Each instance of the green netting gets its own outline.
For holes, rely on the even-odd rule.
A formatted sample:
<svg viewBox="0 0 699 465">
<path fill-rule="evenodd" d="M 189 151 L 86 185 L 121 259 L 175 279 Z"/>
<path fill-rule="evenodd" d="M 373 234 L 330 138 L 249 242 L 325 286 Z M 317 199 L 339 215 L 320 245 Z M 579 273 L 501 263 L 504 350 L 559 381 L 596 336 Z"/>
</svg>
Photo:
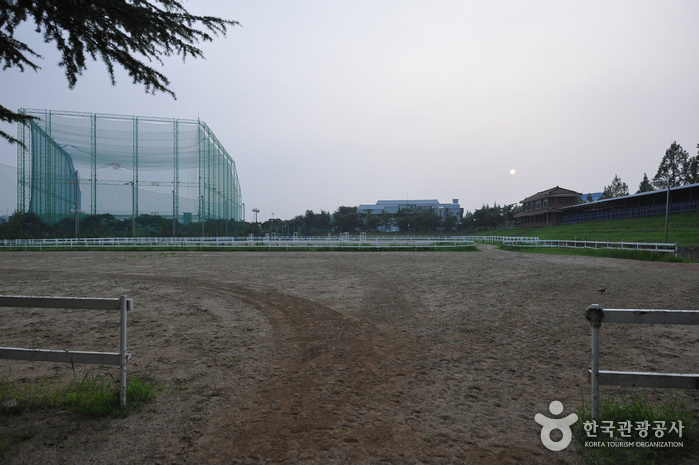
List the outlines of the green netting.
<svg viewBox="0 0 699 465">
<path fill-rule="evenodd" d="M 79 208 L 79 187 L 76 183 L 77 179 L 75 170 L 70 156 L 34 122 L 30 122 L 29 145 L 32 149 L 32 161 L 29 165 L 30 169 L 27 186 L 29 194 L 27 211 L 31 211 L 37 213 L 46 221 L 54 222 L 66 217 Z"/>
<path fill-rule="evenodd" d="M 75 204 L 75 183 L 67 184 L 73 187 L 72 194 L 65 186 L 68 171 L 79 173 L 78 205 L 84 213 L 95 214 L 110 213 L 119 217 L 148 214 L 182 218 L 186 214 L 191 214 L 193 219 L 242 219 L 242 200 L 235 163 L 205 123 L 198 120 L 189 120 L 23 109 L 23 113 L 41 118 L 26 126 L 18 125 L 18 138 L 26 145 L 18 149 L 18 209 L 35 212 L 51 223 L 69 215 Z"/>
</svg>

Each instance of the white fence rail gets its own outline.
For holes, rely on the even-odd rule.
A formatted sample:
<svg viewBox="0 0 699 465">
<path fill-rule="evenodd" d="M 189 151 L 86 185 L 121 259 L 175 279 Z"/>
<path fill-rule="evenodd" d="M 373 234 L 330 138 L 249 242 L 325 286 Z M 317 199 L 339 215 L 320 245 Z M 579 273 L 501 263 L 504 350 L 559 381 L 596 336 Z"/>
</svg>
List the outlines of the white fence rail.
<svg viewBox="0 0 699 465">
<path fill-rule="evenodd" d="M 656 243 L 622 242 L 592 241 L 560 240 L 541 240 L 537 238 L 522 238 L 515 237 L 503 239 L 502 244 L 508 246 L 546 248 L 575 248 L 598 249 L 634 250 L 643 251 L 648 251 L 677 254 L 677 243 Z"/>
<path fill-rule="evenodd" d="M 541 240 L 537 237 L 509 236 L 464 236 L 465 239 L 471 240 L 475 242 L 484 243 L 504 243 L 502 244 L 517 242 L 525 244 L 530 243 L 535 243 Z"/>
<path fill-rule="evenodd" d="M 349 236 L 344 235 L 332 237 L 278 237 L 269 235 L 264 237 L 200 237 L 180 238 L 164 237 L 130 238 L 44 239 L 18 240 L 8 240 L 0 241 L 0 249 L 9 250 L 76 250 L 90 248 L 160 248 L 164 249 L 181 248 L 248 249 L 266 248 L 270 250 L 341 249 L 367 249 L 412 250 L 430 249 L 434 250 L 473 247 L 474 242 L 461 236 L 457 237 L 416 237 L 405 236 L 383 237 Z"/>
<path fill-rule="evenodd" d="M 120 383 L 119 394 L 120 406 L 126 406 L 126 363 L 131 357 L 127 350 L 126 340 L 127 336 L 127 310 L 133 309 L 133 300 L 124 295 L 118 298 L 86 298 L 0 295 L 0 307 L 38 308 L 104 310 L 120 310 L 120 352 L 93 352 L 0 347 L 0 359 L 88 364 L 115 365 L 120 367 Z"/>
<path fill-rule="evenodd" d="M 147 248 L 151 249 L 196 248 L 236 249 L 267 248 L 271 250 L 345 249 L 350 250 L 361 248 L 366 249 L 415 250 L 430 249 L 435 250 L 471 247 L 476 243 L 501 243 L 506 246 L 548 248 L 564 247 L 571 248 L 632 250 L 678 254 L 677 243 L 651 243 L 557 240 L 542 240 L 537 237 L 503 236 L 446 236 L 442 237 L 404 236 L 381 236 L 367 237 L 365 233 L 354 237 L 344 233 L 337 236 L 319 237 L 279 236 L 274 235 L 239 237 L 147 237 L 105 238 L 31 239 L 5 240 L 0 241 L 0 250 L 75 250 L 93 248 Z"/>
<path fill-rule="evenodd" d="M 599 420 L 599 385 L 615 385 L 662 388 L 699 389 L 699 374 L 661 373 L 611 371 L 599 369 L 599 329 L 602 323 L 633 324 L 658 324 L 699 325 L 699 311 L 689 310 L 651 310 L 629 309 L 603 309 L 598 305 L 591 305 L 586 311 L 586 318 L 590 321 L 592 346 L 592 365 L 589 371 L 592 397 L 592 419 Z"/>
</svg>

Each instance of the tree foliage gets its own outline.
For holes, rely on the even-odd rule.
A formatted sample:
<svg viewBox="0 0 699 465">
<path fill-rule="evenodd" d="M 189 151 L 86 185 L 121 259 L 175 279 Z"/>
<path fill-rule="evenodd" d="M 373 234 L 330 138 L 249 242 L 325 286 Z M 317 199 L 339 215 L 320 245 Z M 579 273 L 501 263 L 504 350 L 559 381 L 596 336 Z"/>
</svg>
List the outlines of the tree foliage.
<svg viewBox="0 0 699 465">
<path fill-rule="evenodd" d="M 15 37 L 17 27 L 28 20 L 34 23 L 36 32 L 42 34 L 44 42 L 54 44 L 62 56 L 59 66 L 64 68 L 69 87 L 74 88 L 78 78 L 87 67 L 87 58 L 103 60 L 114 86 L 116 65 L 126 70 L 136 84 L 143 84 L 147 93 L 165 92 L 175 97 L 167 77 L 150 65 L 154 61 L 163 64 L 163 57 L 202 58 L 204 53 L 196 44 L 210 41 L 219 34 L 225 35 L 227 28 L 239 23 L 215 17 L 191 15 L 178 0 L 91 0 L 0 0 L 0 63 L 4 69 L 13 68 L 39 70 L 36 60 L 42 56 Z M 32 118 L 0 106 L 0 120 L 11 123 L 27 121 Z M 0 130 L 0 136 L 15 143 L 19 141 Z"/>
<path fill-rule="evenodd" d="M 353 232 L 361 227 L 361 222 L 357 213 L 357 207 L 341 206 L 333 213 L 333 218 L 338 231 L 339 232 Z"/>
<path fill-rule="evenodd" d="M 486 230 L 503 228 L 514 223 L 515 205 L 508 205 L 498 206 L 496 202 L 492 208 L 487 204 L 483 205 L 481 209 L 476 209 L 468 219 L 474 224 L 469 224 L 470 228 L 478 230 Z"/>
<path fill-rule="evenodd" d="M 666 151 L 662 159 L 657 172 L 654 178 L 654 184 L 662 188 L 667 188 L 669 179 L 669 186 L 673 187 L 690 184 L 699 181 L 699 177 L 697 172 L 699 169 L 697 157 L 690 157 L 687 151 L 682 148 L 683 147 L 674 141 Z"/>
<path fill-rule="evenodd" d="M 46 238 L 51 237 L 51 229 L 49 225 L 44 222 L 38 215 L 32 212 L 16 212 L 8 218 L 8 222 L 0 223 L 0 238 L 5 239 L 36 238 Z"/>
<path fill-rule="evenodd" d="M 629 195 L 628 185 L 626 183 L 622 182 L 618 175 L 615 174 L 614 178 L 611 184 L 605 187 L 601 196 L 600 199 L 606 199 L 624 196 Z"/>
<path fill-rule="evenodd" d="M 648 178 L 646 173 L 644 173 L 644 175 L 643 179 L 639 185 L 639 187 L 637 193 L 649 192 L 654 190 L 654 188 L 651 182 Z"/>
<path fill-rule="evenodd" d="M 75 218 L 65 218 L 53 224 L 45 223 L 39 216 L 32 212 L 14 212 L 5 223 L 0 220 L 0 239 L 30 239 L 53 238 L 75 238 Z M 133 232 L 132 218 L 119 219 L 110 214 L 99 214 L 97 215 L 85 215 L 80 218 L 78 235 L 82 238 L 109 237 L 131 237 Z M 203 228 L 200 222 L 185 224 L 176 221 L 175 234 L 180 237 L 197 237 L 201 235 L 203 229 L 206 236 L 221 236 L 227 231 L 229 235 L 254 234 L 258 231 L 249 224 L 245 225 L 238 221 L 229 221 L 227 226 L 224 220 L 209 219 L 204 222 Z M 143 214 L 136 217 L 136 232 L 138 237 L 172 237 L 173 228 L 172 219 L 160 216 Z"/>
</svg>

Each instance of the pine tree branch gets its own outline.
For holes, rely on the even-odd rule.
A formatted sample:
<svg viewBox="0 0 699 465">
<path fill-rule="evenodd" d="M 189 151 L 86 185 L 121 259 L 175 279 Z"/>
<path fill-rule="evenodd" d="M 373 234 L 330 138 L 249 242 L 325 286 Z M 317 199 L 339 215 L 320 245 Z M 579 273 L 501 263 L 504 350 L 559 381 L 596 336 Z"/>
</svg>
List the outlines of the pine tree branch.
<svg viewBox="0 0 699 465">
<path fill-rule="evenodd" d="M 162 65 L 164 57 L 181 56 L 183 61 L 189 58 L 204 58 L 203 52 L 197 45 L 202 42 L 211 42 L 215 36 L 225 35 L 229 26 L 240 25 L 235 21 L 225 20 L 218 17 L 191 15 L 178 0 L 0 0 L 0 64 L 6 69 L 15 67 L 23 71 L 27 68 L 40 69 L 31 59 L 42 57 L 14 37 L 15 27 L 24 22 L 33 20 L 36 32 L 41 33 L 45 42 L 54 44 L 62 55 L 59 65 L 64 68 L 69 88 L 73 88 L 87 66 L 87 58 L 104 62 L 113 85 L 115 84 L 115 67 L 124 68 L 136 84 L 143 84 L 147 93 L 165 92 L 175 98 L 167 77 L 152 66 L 153 61 Z M 26 122 L 28 118 L 0 106 L 0 120 L 8 122 Z M 0 137 L 16 142 L 12 137 L 0 131 Z"/>
</svg>

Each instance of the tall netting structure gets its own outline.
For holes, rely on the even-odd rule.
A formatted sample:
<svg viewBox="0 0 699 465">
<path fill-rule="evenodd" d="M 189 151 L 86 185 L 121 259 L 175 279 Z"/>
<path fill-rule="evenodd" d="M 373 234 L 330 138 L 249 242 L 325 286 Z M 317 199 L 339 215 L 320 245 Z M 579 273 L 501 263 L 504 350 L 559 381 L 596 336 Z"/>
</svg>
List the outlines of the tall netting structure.
<svg viewBox="0 0 699 465">
<path fill-rule="evenodd" d="M 18 210 L 38 213 L 46 222 L 54 222 L 73 215 L 76 209 L 86 214 L 109 213 L 118 217 L 146 214 L 174 217 L 185 222 L 212 219 L 227 219 L 240 220 L 242 216 L 242 198 L 235 163 L 209 127 L 203 121 L 176 119 L 29 109 L 20 109 L 21 113 L 40 118 L 27 125 L 18 124 L 18 138 L 25 146 L 18 146 L 17 193 Z"/>
</svg>

